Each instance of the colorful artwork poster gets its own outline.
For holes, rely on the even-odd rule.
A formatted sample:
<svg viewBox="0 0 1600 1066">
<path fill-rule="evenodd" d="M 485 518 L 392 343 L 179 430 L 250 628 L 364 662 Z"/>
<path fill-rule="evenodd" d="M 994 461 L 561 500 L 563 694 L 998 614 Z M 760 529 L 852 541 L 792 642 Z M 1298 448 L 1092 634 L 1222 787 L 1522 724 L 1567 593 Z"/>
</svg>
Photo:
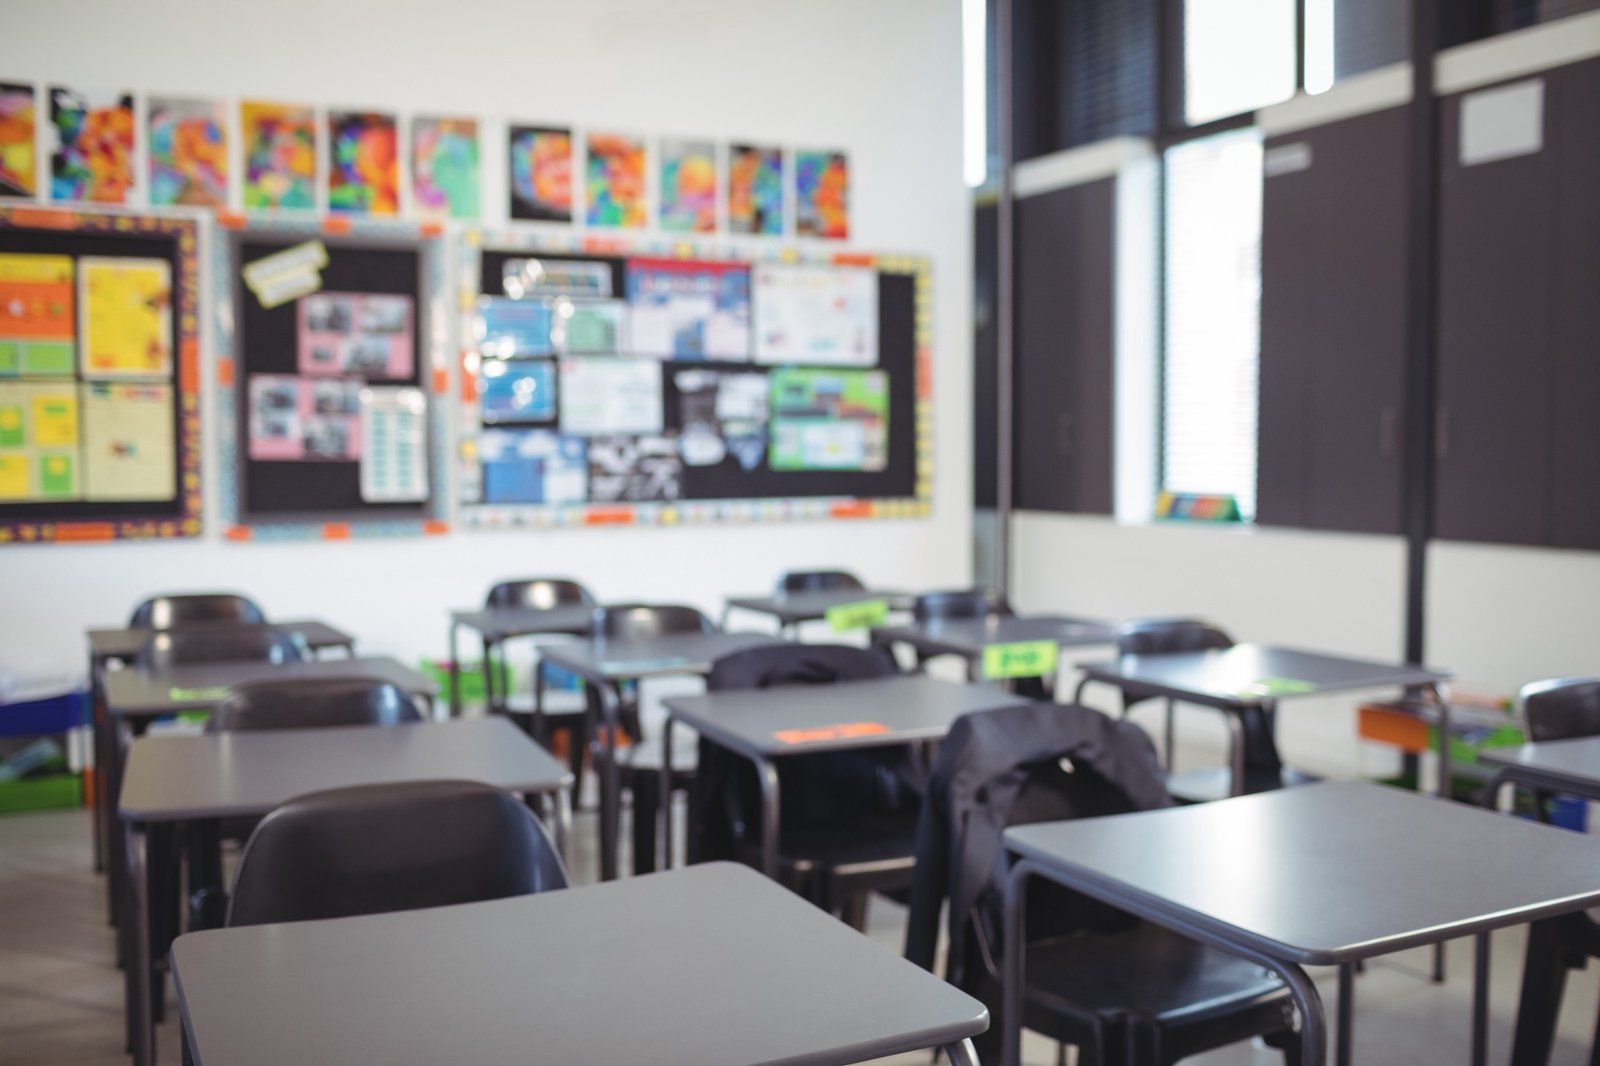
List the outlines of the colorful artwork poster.
<svg viewBox="0 0 1600 1066">
<path fill-rule="evenodd" d="M 481 419 L 484 424 L 551 422 L 555 419 L 557 408 L 555 363 L 547 359 L 484 359 L 481 366 L 479 389 Z"/>
<path fill-rule="evenodd" d="M 483 473 L 483 502 L 493 504 L 576 504 L 586 502 L 588 495 L 587 441 L 583 438 L 546 430 L 494 428 L 486 430 L 478 437 L 478 451 Z"/>
<path fill-rule="evenodd" d="M 298 299 L 298 370 L 304 375 L 360 377 L 368 379 L 411 379 L 415 366 L 414 306 L 410 295 L 331 292 L 323 291 Z"/>
<path fill-rule="evenodd" d="M 399 213 L 399 156 L 397 123 L 394 115 L 374 112 L 333 112 L 328 113 L 329 166 L 328 171 L 328 207 L 331 212 L 392 217 Z"/>
<path fill-rule="evenodd" d="M 775 471 L 881 471 L 887 466 L 889 404 L 888 377 L 883 370 L 779 368 L 771 372 L 771 440 L 768 465 Z"/>
<path fill-rule="evenodd" d="M 730 149 L 728 191 L 728 224 L 730 232 L 737 234 L 776 236 L 784 233 L 783 197 L 784 193 L 782 149 L 778 148 L 734 144 Z"/>
<path fill-rule="evenodd" d="M 413 119 L 411 144 L 412 162 L 412 193 L 417 213 L 432 218 L 474 219 L 480 215 L 480 161 L 477 120 L 469 118 L 439 118 L 418 116 Z"/>
<path fill-rule="evenodd" d="M 629 310 L 629 342 L 632 353 L 659 358 L 748 360 L 750 355 L 750 264 L 668 259 L 629 259 L 626 270 Z"/>
<path fill-rule="evenodd" d="M 873 366 L 879 359 L 878 274 L 868 267 L 761 263 L 753 268 L 753 297 L 756 340 L 755 359 L 759 363 Z"/>
<path fill-rule="evenodd" d="M 573 215 L 573 145 L 571 129 L 513 126 L 509 130 L 509 161 L 510 217 L 515 220 L 571 222 Z"/>
<path fill-rule="evenodd" d="M 23 254 L 0 254 L 0 377 L 25 376 L 70 376 L 74 373 L 76 320 L 73 258 L 66 256 Z"/>
<path fill-rule="evenodd" d="M 486 356 L 505 358 L 520 355 L 545 355 L 551 353 L 554 313 L 552 301 L 545 299 L 512 299 L 500 297 L 480 297 L 477 302 L 477 312 L 474 322 L 474 335 L 480 353 Z"/>
<path fill-rule="evenodd" d="M 849 236 L 848 212 L 849 180 L 847 160 L 844 152 L 824 151 L 798 151 L 796 155 L 795 169 L 796 189 L 796 231 L 799 236 L 844 240 Z"/>
<path fill-rule="evenodd" d="M 646 148 L 644 140 L 617 134 L 592 133 L 588 136 L 586 159 L 586 222 L 592 226 L 630 228 L 644 228 L 647 224 L 646 188 L 647 184 Z"/>
<path fill-rule="evenodd" d="M 712 142 L 663 140 L 661 144 L 660 167 L 660 227 L 663 231 L 685 233 L 714 233 L 717 228 L 717 170 L 715 146 Z"/>
<path fill-rule="evenodd" d="M 718 466 L 731 454 L 745 471 L 756 470 L 765 460 L 768 439 L 769 383 L 765 372 L 730 372 L 696 367 L 674 373 L 674 385 L 678 395 L 681 427 L 678 442 L 680 456 L 688 467 Z"/>
<path fill-rule="evenodd" d="M 360 397 L 364 381 L 332 378 L 309 379 L 288 375 L 252 375 L 249 380 L 249 426 L 248 455 L 254 461 L 350 461 L 361 459 Z"/>
<path fill-rule="evenodd" d="M 37 113 L 35 89 L 31 84 L 0 82 L 0 196 L 33 198 L 37 190 L 36 149 Z"/>
<path fill-rule="evenodd" d="M 589 477 L 589 499 L 596 503 L 664 502 L 677 500 L 681 494 L 682 463 L 674 437 L 665 435 L 593 437 L 588 442 Z"/>
<path fill-rule="evenodd" d="M 51 199 L 62 202 L 126 203 L 133 183 L 134 115 L 132 94 L 125 93 L 95 97 L 66 87 L 54 86 L 50 89 L 51 117 L 54 145 L 51 157 Z"/>
<path fill-rule="evenodd" d="M 0 382 L 0 502 L 60 501 L 81 498 L 78 449 L 80 416 L 76 386 L 71 382 Z"/>
<path fill-rule="evenodd" d="M 147 139 L 150 202 L 154 206 L 182 205 L 220 208 L 227 206 L 229 169 L 226 106 L 216 102 L 154 98 L 148 100 Z"/>
<path fill-rule="evenodd" d="M 87 382 L 81 385 L 83 433 L 84 497 L 89 500 L 124 501 L 167 501 L 176 496 L 176 453 L 173 390 L 169 383 Z"/>
<path fill-rule="evenodd" d="M 171 263 L 162 259 L 81 257 L 78 261 L 79 355 L 83 376 L 94 379 L 170 377 L 173 363 L 172 307 L 173 293 Z"/>
<path fill-rule="evenodd" d="M 316 205 L 316 154 L 315 113 L 309 106 L 246 101 L 240 106 L 240 133 L 244 166 L 242 202 L 246 210 L 277 209 L 313 209 Z"/>
</svg>

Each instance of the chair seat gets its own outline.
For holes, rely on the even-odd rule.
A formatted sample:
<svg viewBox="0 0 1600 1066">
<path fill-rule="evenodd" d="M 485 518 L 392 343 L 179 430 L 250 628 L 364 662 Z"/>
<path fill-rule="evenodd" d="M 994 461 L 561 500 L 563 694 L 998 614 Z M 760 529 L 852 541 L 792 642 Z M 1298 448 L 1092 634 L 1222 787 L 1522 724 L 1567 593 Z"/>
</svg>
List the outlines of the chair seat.
<svg viewBox="0 0 1600 1066">
<path fill-rule="evenodd" d="M 915 864 L 915 817 L 877 816 L 854 824 L 784 831 L 780 836 L 779 855 L 780 873 L 808 876 L 819 870 L 827 870 L 831 877 L 841 880 L 867 880 L 892 884 L 908 881 Z M 744 843 L 740 848 L 742 860 L 752 865 L 760 865 L 760 848 Z"/>
<path fill-rule="evenodd" d="M 1026 957 L 1028 1006 L 1074 1015 L 1116 1015 L 1140 1023 L 1165 1027 L 1200 1022 L 1250 1006 L 1287 998 L 1287 989 L 1281 979 L 1257 965 L 1180 936 L 1151 923 L 1143 922 L 1125 931 L 1064 936 L 1029 944 Z"/>
<path fill-rule="evenodd" d="M 663 764 L 663 750 L 659 740 L 652 738 L 617 749 L 616 756 L 618 766 L 625 770 L 659 773 Z M 698 767 L 698 752 L 693 742 L 681 743 L 675 738 L 673 757 L 673 773 L 678 774 L 692 774 Z"/>
<path fill-rule="evenodd" d="M 1168 792 L 1181 803 L 1201 803 L 1226 798 L 1230 795 L 1232 772 L 1226 767 L 1215 767 L 1170 775 L 1167 780 Z M 1244 793 L 1251 794 L 1318 782 L 1320 777 L 1291 767 L 1271 768 L 1247 768 Z"/>
</svg>

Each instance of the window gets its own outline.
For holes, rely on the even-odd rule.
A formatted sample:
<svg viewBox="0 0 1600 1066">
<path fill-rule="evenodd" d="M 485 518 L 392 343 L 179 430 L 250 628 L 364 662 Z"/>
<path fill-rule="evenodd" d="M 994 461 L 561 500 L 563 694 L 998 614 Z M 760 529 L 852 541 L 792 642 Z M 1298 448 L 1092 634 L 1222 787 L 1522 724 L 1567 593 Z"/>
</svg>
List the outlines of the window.
<svg viewBox="0 0 1600 1066">
<path fill-rule="evenodd" d="M 1167 150 L 1165 202 L 1165 370 L 1163 388 L 1163 488 L 1175 492 L 1233 495 L 1246 519 L 1253 516 L 1255 506 L 1262 203 L 1262 138 L 1253 127 L 1190 141 Z"/>
<path fill-rule="evenodd" d="M 1290 98 L 1296 87 L 1296 31 L 1295 0 L 1184 0 L 1183 16 L 1184 116 L 1190 126 L 1247 112 Z"/>
<path fill-rule="evenodd" d="M 1156 129 L 1157 10 L 1154 0 L 1076 0 L 1061 7 L 1065 93 L 1065 147 L 1079 146 L 1119 135 L 1148 135 Z"/>
</svg>

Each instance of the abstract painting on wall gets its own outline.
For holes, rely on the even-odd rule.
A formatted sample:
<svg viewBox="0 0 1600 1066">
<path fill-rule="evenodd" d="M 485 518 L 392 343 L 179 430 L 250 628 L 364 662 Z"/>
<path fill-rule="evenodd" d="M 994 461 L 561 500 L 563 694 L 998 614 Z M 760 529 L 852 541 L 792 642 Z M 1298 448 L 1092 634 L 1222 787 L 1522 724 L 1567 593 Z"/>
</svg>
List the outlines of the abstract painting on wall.
<svg viewBox="0 0 1600 1066">
<path fill-rule="evenodd" d="M 540 127 L 512 126 L 509 130 L 509 160 L 510 218 L 520 220 L 571 222 L 573 210 L 572 175 L 572 134 L 570 129 Z"/>
<path fill-rule="evenodd" d="M 308 106 L 246 101 L 240 107 L 240 133 L 244 165 L 242 206 L 247 209 L 267 209 L 282 208 L 310 209 L 315 207 L 316 158 L 315 147 L 315 112 Z"/>
<path fill-rule="evenodd" d="M 226 207 L 228 188 L 228 153 L 226 107 L 218 102 L 153 98 L 148 101 L 147 147 L 149 158 L 149 195 L 152 206 L 186 205 L 191 206 Z"/>
<path fill-rule="evenodd" d="M 796 231 L 799 236 L 835 239 L 847 239 L 849 235 L 848 214 L 849 174 L 845 153 L 836 151 L 798 151 L 796 155 Z"/>
<path fill-rule="evenodd" d="M 586 219 L 590 226 L 642 228 L 647 224 L 646 184 L 647 178 L 645 142 L 640 138 L 604 133 L 590 133 L 587 142 L 586 184 Z"/>
<path fill-rule="evenodd" d="M 717 226 L 717 169 L 715 147 L 711 142 L 663 140 L 661 144 L 660 175 L 660 226 L 665 232 L 715 233 Z"/>
<path fill-rule="evenodd" d="M 31 84 L 0 82 L 0 196 L 31 197 L 37 192 L 36 149 L 37 113 L 35 91 Z"/>
<path fill-rule="evenodd" d="M 55 142 L 51 157 L 51 199 L 63 202 L 126 203 L 133 183 L 134 114 L 132 96 L 128 92 L 93 96 L 58 85 L 50 89 L 51 123 Z"/>
<path fill-rule="evenodd" d="M 779 148 L 734 144 L 730 149 L 728 200 L 728 222 L 730 231 L 737 234 L 780 235 L 784 232 L 783 191 L 783 153 Z"/>
<path fill-rule="evenodd" d="M 397 122 L 393 114 L 333 111 L 328 114 L 329 161 L 328 176 L 328 209 L 337 213 L 389 216 L 399 214 L 399 163 Z"/>
<path fill-rule="evenodd" d="M 477 120 L 469 118 L 435 118 L 417 116 L 412 121 L 412 182 L 414 203 L 417 213 L 438 218 L 476 218 L 479 214 L 479 149 Z"/>
</svg>

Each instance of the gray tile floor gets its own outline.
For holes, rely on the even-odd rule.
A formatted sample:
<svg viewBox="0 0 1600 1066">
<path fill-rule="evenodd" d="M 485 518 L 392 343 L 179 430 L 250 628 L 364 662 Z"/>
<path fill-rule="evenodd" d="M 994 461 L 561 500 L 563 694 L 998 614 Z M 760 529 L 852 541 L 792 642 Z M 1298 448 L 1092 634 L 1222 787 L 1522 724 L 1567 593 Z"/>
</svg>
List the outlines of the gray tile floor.
<svg viewBox="0 0 1600 1066">
<path fill-rule="evenodd" d="M 80 811 L 0 817 L 0 1062 L 20 1066 L 67 1064 L 123 1066 L 120 975 L 113 965 L 111 929 L 105 923 L 103 880 L 92 872 L 88 815 Z M 1449 980 L 1441 987 L 1426 981 L 1427 952 L 1418 950 L 1376 962 L 1357 982 L 1357 1063 L 1462 1065 L 1467 1062 L 1471 949 L 1464 941 L 1451 947 Z M 1519 929 L 1496 934 L 1492 1026 L 1493 1063 L 1507 1060 L 1524 936 Z M 1594 967 L 1570 981 L 1554 1064 L 1585 1063 L 1600 990 Z M 868 918 L 872 938 L 898 952 L 903 947 L 904 911 L 891 903 L 875 902 Z M 582 814 L 575 825 L 573 875 L 580 883 L 594 880 L 594 815 Z M 1188 1061 L 1198 1066 L 1279 1063 L 1282 1057 L 1264 1049 L 1241 1045 Z M 1055 1063 L 1055 1045 L 1031 1037 L 1024 1049 L 1028 1064 Z M 158 1034 L 162 1066 L 180 1062 L 171 1019 Z M 1317 975 L 1332 1013 L 1333 976 Z M 898 1064 L 928 1064 L 928 1054 L 899 1057 Z"/>
</svg>

